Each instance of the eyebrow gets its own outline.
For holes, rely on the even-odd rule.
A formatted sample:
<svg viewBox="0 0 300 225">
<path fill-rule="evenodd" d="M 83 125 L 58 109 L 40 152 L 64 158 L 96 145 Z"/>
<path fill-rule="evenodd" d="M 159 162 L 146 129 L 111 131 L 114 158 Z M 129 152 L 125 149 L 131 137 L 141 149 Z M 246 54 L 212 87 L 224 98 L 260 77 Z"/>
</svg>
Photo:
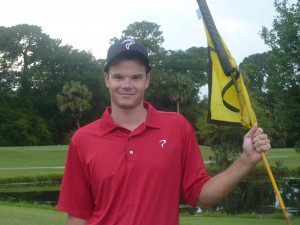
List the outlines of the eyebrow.
<svg viewBox="0 0 300 225">
<path fill-rule="evenodd" d="M 129 77 L 138 76 L 144 76 L 144 74 L 137 74 L 127 75 L 116 73 L 115 74 L 111 74 L 111 76 L 124 76 L 128 77 L 129 75 Z"/>
</svg>

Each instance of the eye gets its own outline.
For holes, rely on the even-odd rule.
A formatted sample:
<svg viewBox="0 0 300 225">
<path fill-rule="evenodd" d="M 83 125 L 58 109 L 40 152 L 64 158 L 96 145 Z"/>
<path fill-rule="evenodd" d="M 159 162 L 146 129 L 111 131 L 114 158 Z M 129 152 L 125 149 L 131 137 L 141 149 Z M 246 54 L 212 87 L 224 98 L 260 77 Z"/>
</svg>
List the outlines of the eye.
<svg viewBox="0 0 300 225">
<path fill-rule="evenodd" d="M 133 77 L 132 75 L 132 80 L 138 80 L 142 79 L 142 75 L 134 75 Z"/>
<path fill-rule="evenodd" d="M 112 76 L 113 79 L 118 80 L 122 80 L 123 78 L 124 77 L 118 74 L 116 74 Z"/>
</svg>

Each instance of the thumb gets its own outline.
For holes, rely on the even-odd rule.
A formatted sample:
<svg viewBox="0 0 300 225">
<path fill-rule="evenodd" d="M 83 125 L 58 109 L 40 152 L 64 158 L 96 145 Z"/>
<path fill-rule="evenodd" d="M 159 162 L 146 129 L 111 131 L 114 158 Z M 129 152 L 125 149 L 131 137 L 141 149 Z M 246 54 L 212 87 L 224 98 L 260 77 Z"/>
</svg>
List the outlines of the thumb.
<svg viewBox="0 0 300 225">
<path fill-rule="evenodd" d="M 256 122 L 251 129 L 246 133 L 245 138 L 253 138 L 254 135 L 258 128 L 258 126 Z"/>
</svg>

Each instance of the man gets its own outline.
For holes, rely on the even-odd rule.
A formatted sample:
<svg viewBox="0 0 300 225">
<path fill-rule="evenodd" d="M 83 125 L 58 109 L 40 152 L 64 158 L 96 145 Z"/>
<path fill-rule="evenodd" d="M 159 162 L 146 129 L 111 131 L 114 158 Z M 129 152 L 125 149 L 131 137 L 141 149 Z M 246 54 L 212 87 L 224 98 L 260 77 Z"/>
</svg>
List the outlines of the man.
<svg viewBox="0 0 300 225">
<path fill-rule="evenodd" d="M 207 175 L 194 131 L 190 123 L 182 115 L 171 112 L 162 112 L 158 111 L 148 103 L 144 101 L 144 94 L 149 85 L 151 68 L 146 48 L 135 40 L 125 39 L 114 44 L 109 48 L 104 69 L 104 79 L 111 96 L 111 107 L 107 108 L 100 119 L 79 129 L 71 139 L 60 196 L 57 208 L 68 213 L 67 225 L 179 225 L 179 201 L 182 197 L 187 204 L 204 208 L 209 208 L 228 194 L 235 186 L 261 159 L 260 151 L 270 151 L 270 142 L 263 130 L 256 125 L 244 136 L 243 152 L 239 158 L 225 171 L 213 177 Z"/>
</svg>

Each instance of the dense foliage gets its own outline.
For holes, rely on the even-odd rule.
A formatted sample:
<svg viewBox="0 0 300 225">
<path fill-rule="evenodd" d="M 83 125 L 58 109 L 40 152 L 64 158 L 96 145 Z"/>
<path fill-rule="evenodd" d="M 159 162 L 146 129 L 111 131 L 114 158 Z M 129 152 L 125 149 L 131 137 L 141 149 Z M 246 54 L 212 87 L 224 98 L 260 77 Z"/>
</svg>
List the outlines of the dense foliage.
<svg viewBox="0 0 300 225">
<path fill-rule="evenodd" d="M 0 27 L 0 102 L 1 106 L 0 111 L 0 145 L 4 146 L 11 145 L 31 145 L 62 144 L 66 134 L 77 126 L 71 115 L 61 113 L 58 106 L 56 96 L 62 90 L 64 85 L 73 80 L 77 81 L 86 86 L 94 94 L 90 102 L 92 110 L 83 115 L 82 124 L 90 122 L 98 117 L 100 111 L 110 102 L 104 88 L 100 81 L 102 66 L 103 62 L 94 58 L 91 53 L 75 49 L 71 46 L 61 44 L 61 40 L 55 39 L 51 39 L 47 34 L 43 33 L 41 28 L 33 25 L 22 24 L 11 27 Z"/>
<path fill-rule="evenodd" d="M 290 5 L 288 0 L 276 0 L 274 5 L 278 13 L 274 20 L 272 29 L 262 28 L 261 35 L 266 44 L 270 46 L 271 51 L 261 54 L 256 54 L 245 58 L 240 67 L 244 72 L 249 82 L 249 87 L 260 108 L 263 112 L 261 122 L 266 123 L 266 127 L 273 138 L 273 147 L 293 147 L 300 144 L 300 123 L 299 119 L 300 115 L 300 41 L 300 1 L 297 0 L 295 4 Z"/>
<path fill-rule="evenodd" d="M 61 40 L 51 38 L 42 31 L 41 27 L 25 24 L 10 27 L 0 27 L 0 146 L 67 144 L 70 136 L 77 128 L 95 120 L 100 117 L 104 109 L 111 103 L 103 79 L 103 69 L 104 59 L 97 59 L 89 52 L 79 50 L 69 45 L 63 45 Z M 261 35 L 267 45 L 271 47 L 271 51 L 246 57 L 240 65 L 240 69 L 244 77 L 259 122 L 272 139 L 274 147 L 289 147 L 300 146 L 300 124 L 299 120 L 300 104 L 300 89 L 299 84 L 300 62 L 300 1 L 290 6 L 287 0 L 275 0 L 277 15 L 274 20 L 272 29 L 262 28 Z M 234 129 L 207 124 L 206 117 L 208 99 L 199 97 L 199 88 L 207 83 L 208 63 L 207 49 L 203 47 L 194 47 L 184 50 L 167 50 L 163 48 L 164 37 L 159 25 L 152 22 L 140 21 L 129 25 L 122 33 L 121 37 L 112 37 L 111 43 L 125 37 L 132 37 L 137 39 L 150 49 L 150 55 L 152 64 L 151 79 L 151 84 L 145 99 L 161 110 L 177 111 L 186 116 L 191 123 L 195 125 L 200 143 L 212 145 L 216 151 L 227 143 L 227 148 L 235 151 L 217 155 L 222 162 L 224 157 L 233 159 L 245 129 Z"/>
<path fill-rule="evenodd" d="M 1 105 L 0 114 L 0 145 L 4 146 L 21 145 L 35 145 L 66 144 L 71 134 L 79 127 L 99 118 L 110 102 L 103 78 L 103 67 L 104 59 L 96 60 L 90 52 L 80 51 L 69 45 L 62 45 L 61 40 L 52 39 L 37 26 L 23 24 L 10 27 L 0 27 L 0 101 Z M 129 25 L 122 35 L 129 37 L 135 37 L 151 49 L 150 56 L 153 60 L 153 71 L 151 87 L 147 95 L 147 99 L 160 109 L 175 111 L 181 105 L 181 110 L 192 122 L 197 120 L 197 105 L 199 101 L 198 94 L 199 82 L 197 76 L 198 71 L 206 71 L 205 67 L 201 68 L 203 62 L 198 64 L 201 60 L 200 54 L 203 54 L 204 48 L 193 48 L 183 53 L 190 58 L 199 55 L 191 62 L 187 60 L 182 64 L 182 68 L 177 69 L 177 76 L 172 76 L 173 71 L 169 68 L 163 69 L 159 67 L 157 62 L 170 59 L 173 55 L 180 54 L 175 51 L 170 53 L 162 48 L 163 36 L 157 24 L 144 21 Z M 188 65 L 194 63 L 193 67 Z M 193 106 L 193 111 L 189 111 Z"/>
</svg>

